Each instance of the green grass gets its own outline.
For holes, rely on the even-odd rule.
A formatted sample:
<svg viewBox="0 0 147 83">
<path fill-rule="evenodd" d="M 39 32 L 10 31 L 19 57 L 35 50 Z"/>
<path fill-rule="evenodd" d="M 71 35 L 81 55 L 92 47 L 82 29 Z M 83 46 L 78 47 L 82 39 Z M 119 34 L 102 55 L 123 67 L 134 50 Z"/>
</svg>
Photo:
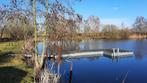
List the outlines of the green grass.
<svg viewBox="0 0 147 83">
<path fill-rule="evenodd" d="M 14 42 L 1 42 L 0 45 L 0 83 L 32 83 L 33 81 L 33 68 L 27 66 L 25 62 L 22 60 L 24 59 L 22 55 L 21 54 L 21 50 L 22 46 L 24 43 L 24 41 L 16 41 Z M 12 53 L 16 53 L 19 55 L 13 56 L 8 55 L 10 54 L 14 54 Z"/>
<path fill-rule="evenodd" d="M 16 53 L 21 52 L 21 48 L 24 43 L 24 41 L 13 41 L 11 42 L 0 42 L 0 52 L 12 52 Z"/>
</svg>

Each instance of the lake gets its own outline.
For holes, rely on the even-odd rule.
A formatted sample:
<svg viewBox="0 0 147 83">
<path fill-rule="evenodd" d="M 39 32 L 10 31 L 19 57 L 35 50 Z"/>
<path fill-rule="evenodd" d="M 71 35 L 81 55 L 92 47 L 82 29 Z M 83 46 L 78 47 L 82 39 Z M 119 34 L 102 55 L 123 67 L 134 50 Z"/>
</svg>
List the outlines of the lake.
<svg viewBox="0 0 147 83">
<path fill-rule="evenodd" d="M 63 60 L 60 66 L 61 82 L 62 83 L 70 83 L 68 82 L 75 83 L 147 83 L 147 40 L 145 39 L 143 40 L 85 40 L 78 42 L 73 42 L 73 46 L 72 44 L 70 45 L 74 47 L 73 48 L 69 46 L 70 47 L 66 49 L 73 50 L 86 50 L 99 49 L 114 48 L 118 48 L 128 50 L 130 50 L 134 52 L 134 55 L 130 57 L 126 57 L 113 59 L 109 57 L 102 56 L 92 57 L 87 58 L 85 57 L 73 59 Z M 72 74 L 70 78 L 70 75 L 70 63 L 72 63 Z M 56 72 L 57 70 L 55 67 L 54 71 Z"/>
</svg>

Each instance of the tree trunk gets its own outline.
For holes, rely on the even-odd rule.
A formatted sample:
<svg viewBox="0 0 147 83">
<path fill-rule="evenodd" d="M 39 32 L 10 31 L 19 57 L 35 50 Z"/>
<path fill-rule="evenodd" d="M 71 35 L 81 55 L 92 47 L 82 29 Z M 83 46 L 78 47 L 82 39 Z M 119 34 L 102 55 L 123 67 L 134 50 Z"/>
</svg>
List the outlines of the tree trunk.
<svg viewBox="0 0 147 83">
<path fill-rule="evenodd" d="M 4 28 L 2 28 L 0 38 L 4 37 L 3 36 L 4 30 Z"/>
<path fill-rule="evenodd" d="M 62 46 L 58 46 L 57 48 L 58 56 L 58 60 L 57 58 L 58 62 L 59 63 L 60 63 L 62 56 L 61 58 L 62 52 Z"/>
</svg>

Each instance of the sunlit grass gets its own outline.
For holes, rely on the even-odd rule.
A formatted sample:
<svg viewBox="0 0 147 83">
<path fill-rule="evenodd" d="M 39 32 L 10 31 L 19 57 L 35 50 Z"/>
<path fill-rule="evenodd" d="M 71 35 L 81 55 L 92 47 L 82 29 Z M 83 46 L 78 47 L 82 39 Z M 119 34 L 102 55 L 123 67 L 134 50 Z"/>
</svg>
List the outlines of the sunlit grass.
<svg viewBox="0 0 147 83">
<path fill-rule="evenodd" d="M 14 41 L 10 42 L 1 42 L 0 45 L 0 52 L 11 52 L 9 51 L 16 53 L 21 52 L 21 47 L 23 46 L 24 42 L 25 41 Z"/>
</svg>

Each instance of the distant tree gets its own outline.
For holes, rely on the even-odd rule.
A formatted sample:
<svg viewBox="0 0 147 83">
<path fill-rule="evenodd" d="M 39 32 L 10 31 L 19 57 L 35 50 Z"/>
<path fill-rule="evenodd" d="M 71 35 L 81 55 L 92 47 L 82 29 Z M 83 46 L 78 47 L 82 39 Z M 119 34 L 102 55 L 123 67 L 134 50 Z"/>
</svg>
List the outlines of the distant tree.
<svg viewBox="0 0 147 83">
<path fill-rule="evenodd" d="M 122 23 L 121 26 L 122 29 L 120 29 L 121 33 L 120 32 L 120 37 L 123 39 L 129 38 L 131 31 L 129 28 L 124 25 L 124 23 Z"/>
<path fill-rule="evenodd" d="M 91 32 L 99 32 L 100 19 L 98 17 L 94 16 L 90 16 L 87 20 L 87 24 L 89 25 Z"/>
<path fill-rule="evenodd" d="M 147 32 L 147 19 L 143 18 L 145 17 L 140 16 L 138 17 L 137 17 L 133 25 L 134 28 L 133 29 L 134 31 L 139 32 Z"/>
<path fill-rule="evenodd" d="M 108 25 L 104 25 L 102 31 L 103 35 L 107 38 L 118 38 L 119 36 L 119 30 L 117 26 L 115 25 L 110 24 L 112 25 L 110 25 L 109 23 Z"/>
<path fill-rule="evenodd" d="M 5 30 L 5 26 L 6 18 L 5 20 L 6 12 L 6 11 L 1 9 L 0 12 L 0 38 L 2 38 Z"/>
<path fill-rule="evenodd" d="M 90 33 L 91 31 L 91 29 L 87 21 L 88 20 L 84 20 L 84 25 L 83 23 L 84 27 L 84 33 Z"/>
<path fill-rule="evenodd" d="M 8 35 L 14 39 L 24 39 L 26 37 L 31 36 L 32 38 L 33 32 L 32 19 L 32 15 L 31 6 L 30 4 L 31 0 L 25 1 L 27 0 L 9 0 L 9 5 L 3 4 L 0 5 L 3 6 L 0 11 L 0 19 L 1 17 L 0 21 L 1 25 L 0 31 L 1 29 L 1 34 L 0 36 L 2 37 L 4 33 Z"/>
<path fill-rule="evenodd" d="M 17 39 L 24 39 L 26 37 L 31 37 L 33 34 L 33 29 L 32 22 L 29 18 L 22 14 L 18 12 L 14 12 L 16 13 L 11 13 L 11 14 L 7 16 L 7 20 L 8 19 L 5 26 L 6 26 L 7 34 L 8 34 L 12 37 L 10 38 Z"/>
</svg>

